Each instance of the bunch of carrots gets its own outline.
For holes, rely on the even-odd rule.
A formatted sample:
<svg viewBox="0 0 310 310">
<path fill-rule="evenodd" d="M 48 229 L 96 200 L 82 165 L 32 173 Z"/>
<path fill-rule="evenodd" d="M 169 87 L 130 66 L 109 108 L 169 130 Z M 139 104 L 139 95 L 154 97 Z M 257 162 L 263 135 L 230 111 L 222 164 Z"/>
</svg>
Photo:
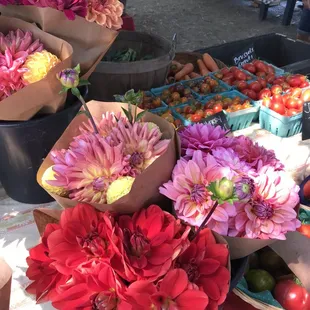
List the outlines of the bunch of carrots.
<svg viewBox="0 0 310 310">
<path fill-rule="evenodd" d="M 170 70 L 170 73 L 167 81 L 169 84 L 175 82 L 175 81 L 188 80 L 207 75 L 208 73 L 218 71 L 219 69 L 216 63 L 212 57 L 207 53 L 203 54 L 202 59 L 197 59 L 197 64 L 199 68 L 199 73 L 195 72 L 194 71 L 194 66 L 192 63 L 188 63 L 184 65 L 174 60 L 172 63 Z"/>
</svg>

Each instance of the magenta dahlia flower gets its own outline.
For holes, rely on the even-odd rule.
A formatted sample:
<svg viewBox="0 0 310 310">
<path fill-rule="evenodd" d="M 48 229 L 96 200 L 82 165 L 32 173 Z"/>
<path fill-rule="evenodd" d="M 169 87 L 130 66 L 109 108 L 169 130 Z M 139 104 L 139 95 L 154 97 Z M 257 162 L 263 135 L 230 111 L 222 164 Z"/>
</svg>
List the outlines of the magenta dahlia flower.
<svg viewBox="0 0 310 310">
<path fill-rule="evenodd" d="M 267 165 L 275 168 L 275 170 L 283 170 L 284 166 L 276 157 L 274 151 L 265 149 L 264 147 L 258 145 L 258 143 L 254 143 L 251 139 L 245 136 L 240 136 L 235 138 L 235 142 L 232 147 L 234 151 L 238 154 L 239 158 L 249 164 L 253 168 L 257 171 L 261 169 L 262 167 Z"/>
<path fill-rule="evenodd" d="M 253 197 L 250 201 L 245 203 L 241 202 L 235 203 L 237 214 L 233 221 L 230 221 L 230 226 L 229 235 L 249 238 L 254 239 L 276 239 L 285 240 L 285 234 L 290 231 L 294 231 L 300 226 L 300 222 L 294 209 L 300 201 L 298 196 L 299 188 L 292 179 L 288 178 L 285 173 L 281 171 L 277 171 L 272 167 L 265 166 L 258 172 L 258 176 L 254 178 L 255 190 Z"/>
<path fill-rule="evenodd" d="M 212 153 L 213 150 L 219 147 L 228 148 L 233 144 L 233 138 L 226 137 L 226 132 L 219 126 L 215 127 L 209 124 L 195 124 L 195 125 L 187 127 L 180 133 L 182 151 L 182 155 L 189 159 L 193 156 L 193 151 L 200 150 L 207 154 L 208 153 Z"/>
<path fill-rule="evenodd" d="M 207 190 L 207 186 L 212 182 L 226 177 L 230 179 L 234 176 L 234 172 L 228 167 L 222 167 L 213 156 L 209 154 L 205 155 L 202 151 L 193 152 L 192 160 L 186 161 L 183 157 L 178 161 L 176 166 L 173 171 L 172 180 L 164 184 L 160 189 L 160 193 L 164 195 L 173 201 L 177 217 L 193 226 L 200 226 L 210 210 L 214 203 L 211 197 L 211 193 Z M 228 230 L 228 218 L 235 215 L 235 208 L 232 204 L 225 203 L 217 207 L 208 223 L 208 227 L 221 234 L 226 235 Z"/>
</svg>

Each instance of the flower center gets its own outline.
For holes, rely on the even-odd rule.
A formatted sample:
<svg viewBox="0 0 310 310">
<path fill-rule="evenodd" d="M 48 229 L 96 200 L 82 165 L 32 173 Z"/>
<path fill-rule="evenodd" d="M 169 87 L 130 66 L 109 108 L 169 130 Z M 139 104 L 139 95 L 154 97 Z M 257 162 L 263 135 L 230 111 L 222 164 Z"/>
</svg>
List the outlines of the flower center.
<svg viewBox="0 0 310 310">
<path fill-rule="evenodd" d="M 198 280 L 200 276 L 199 270 L 197 265 L 195 261 L 195 259 L 191 259 L 189 263 L 187 264 L 182 264 L 182 269 L 185 270 L 188 276 L 189 281 L 193 283 L 196 283 Z"/>
<path fill-rule="evenodd" d="M 77 236 L 76 238 L 79 245 L 86 254 L 91 256 L 100 257 L 104 255 L 105 255 L 106 250 L 107 246 L 106 241 L 99 236 L 98 232 L 94 231 L 90 233 L 85 237 L 83 237 Z"/>
<path fill-rule="evenodd" d="M 124 231 L 124 242 L 127 253 L 129 253 L 133 256 L 139 257 L 144 256 L 150 251 L 150 244 L 147 238 L 142 234 L 138 232 L 133 233 L 133 234 L 127 229 L 125 230 Z"/>
<path fill-rule="evenodd" d="M 93 186 L 94 191 L 98 191 L 100 192 L 104 190 L 105 188 L 105 181 L 104 177 L 99 177 L 94 180 L 92 184 Z"/>
<path fill-rule="evenodd" d="M 92 302 L 92 310 L 116 310 L 117 308 L 118 300 L 116 296 L 115 291 L 114 289 L 110 289 L 109 291 L 105 291 L 101 292 L 97 295 L 93 297 Z"/>
<path fill-rule="evenodd" d="M 190 196 L 191 200 L 197 203 L 204 203 L 202 202 L 206 201 L 206 190 L 204 186 L 199 184 L 195 184 L 191 192 Z"/>
<path fill-rule="evenodd" d="M 255 191 L 255 187 L 254 182 L 253 180 L 247 177 L 241 177 L 240 179 L 235 182 L 235 189 L 237 196 L 239 200 L 251 199 Z"/>
<path fill-rule="evenodd" d="M 274 211 L 271 205 L 268 203 L 264 201 L 254 201 L 253 204 L 252 210 L 255 215 L 261 219 L 268 219 L 272 217 L 274 213 Z"/>
<path fill-rule="evenodd" d="M 130 160 L 130 164 L 132 167 L 136 167 L 141 168 L 143 164 L 144 160 L 144 158 L 143 154 L 138 152 L 135 152 L 131 154 Z"/>
</svg>

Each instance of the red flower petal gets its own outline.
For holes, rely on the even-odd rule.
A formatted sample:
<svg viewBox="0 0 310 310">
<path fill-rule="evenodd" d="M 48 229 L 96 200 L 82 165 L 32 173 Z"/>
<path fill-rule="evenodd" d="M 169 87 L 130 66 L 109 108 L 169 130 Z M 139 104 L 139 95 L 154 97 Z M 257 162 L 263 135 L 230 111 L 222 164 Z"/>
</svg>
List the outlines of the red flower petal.
<svg viewBox="0 0 310 310">
<path fill-rule="evenodd" d="M 219 261 L 221 265 L 222 266 L 226 267 L 228 262 L 228 258 L 229 252 L 226 245 L 224 244 L 213 244 L 215 245 L 210 245 L 206 247 L 206 250 L 205 257 L 212 258 L 213 258 Z"/>
<path fill-rule="evenodd" d="M 208 296 L 210 299 L 217 300 L 221 297 L 221 294 L 218 283 L 216 283 L 213 279 L 204 277 L 200 277 L 199 280 L 200 284 L 202 287 L 204 291 Z"/>
<path fill-rule="evenodd" d="M 151 254 L 148 258 L 149 263 L 153 265 L 160 265 L 162 264 L 169 259 L 171 259 L 173 254 L 173 249 L 171 245 L 167 244 L 162 244 L 161 246 L 152 248 L 151 250 Z"/>
<path fill-rule="evenodd" d="M 41 243 L 36 246 L 30 249 L 29 251 L 30 259 L 44 262 L 42 261 L 48 261 L 51 259 L 47 256 L 48 248 Z"/>
<path fill-rule="evenodd" d="M 160 284 L 160 291 L 168 295 L 173 299 L 174 299 L 182 293 L 187 288 L 188 284 L 188 279 L 187 275 L 185 271 L 181 269 L 175 269 L 168 272 L 161 283 Z"/>
<path fill-rule="evenodd" d="M 196 290 L 188 290 L 184 292 L 179 296 L 176 299 L 178 310 L 186 310 L 190 309 L 201 310 L 205 310 L 209 303 L 209 299 L 208 297 L 204 292 Z"/>
<path fill-rule="evenodd" d="M 220 266 L 220 264 L 217 260 L 211 259 L 204 259 L 199 265 L 199 270 L 200 274 L 204 275 L 208 275 L 212 274 L 217 271 Z"/>
<path fill-rule="evenodd" d="M 168 238 L 167 234 L 163 232 L 159 232 L 151 241 L 151 246 L 154 247 L 160 246 L 161 244 L 165 242 Z"/>
</svg>

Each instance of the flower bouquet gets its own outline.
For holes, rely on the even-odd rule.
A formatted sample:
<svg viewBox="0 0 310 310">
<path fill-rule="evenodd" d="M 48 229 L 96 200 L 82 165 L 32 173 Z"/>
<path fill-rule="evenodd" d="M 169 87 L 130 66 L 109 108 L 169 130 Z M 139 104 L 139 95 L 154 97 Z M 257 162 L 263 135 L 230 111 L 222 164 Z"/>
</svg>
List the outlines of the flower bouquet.
<svg viewBox="0 0 310 310">
<path fill-rule="evenodd" d="M 79 0 L 75 1 L 69 0 L 60 1 L 26 0 L 21 1 L 9 0 L 0 0 L 0 12 L 4 15 L 19 18 L 28 22 L 35 23 L 44 31 L 62 39 L 70 43 L 73 48 L 73 65 L 80 64 L 83 78 L 88 78 L 95 69 L 96 66 L 110 47 L 116 38 L 118 33 L 112 29 L 121 29 L 122 22 L 123 4 L 117 0 L 108 0 L 100 2 L 93 0 Z"/>
<path fill-rule="evenodd" d="M 62 207 L 72 207 L 78 202 L 88 202 L 100 210 L 111 210 L 124 213 L 132 213 L 152 203 L 156 203 L 163 198 L 158 191 L 159 186 L 170 179 L 171 173 L 176 162 L 176 133 L 170 124 L 156 115 L 146 112 L 138 122 L 142 114 L 136 114 L 142 110 L 127 104 L 91 101 L 87 104 L 94 123 L 90 122 L 85 114 L 78 114 L 54 146 L 38 171 L 37 178 L 38 183 L 45 188 Z M 138 117 L 132 120 L 133 115 Z"/>
<path fill-rule="evenodd" d="M 56 74 L 71 65 L 72 57 L 72 47 L 64 41 L 42 31 L 34 25 L 17 19 L 0 16 L 0 120 L 12 120 L 19 121 L 28 120 L 40 111 L 47 114 L 55 113 L 63 107 L 66 98 L 66 94 L 59 94 L 61 87 L 56 78 Z"/>
<path fill-rule="evenodd" d="M 174 202 L 174 209 L 177 217 L 187 223 L 197 228 L 205 224 L 211 229 L 225 237 L 230 247 L 230 254 L 232 259 L 244 257 L 267 245 L 279 240 L 285 240 L 286 233 L 297 229 L 300 225 L 295 208 L 299 205 L 298 187 L 295 183 L 285 172 L 284 166 L 275 156 L 274 152 L 260 146 L 245 136 L 231 137 L 219 127 L 214 127 L 207 124 L 198 124 L 187 128 L 180 132 L 182 152 L 182 157 L 177 163 L 172 174 L 172 179 L 160 188 L 160 192 Z"/>
<path fill-rule="evenodd" d="M 26 289 L 28 293 L 35 295 L 38 303 L 48 301 L 57 309 L 122 309 L 126 310 L 165 309 L 216 309 L 224 302 L 229 289 L 230 276 L 229 253 L 225 240 L 207 228 L 202 230 L 193 239 L 190 235 L 190 227 L 182 223 L 156 205 L 152 205 L 135 213 L 131 216 L 112 213 L 108 211 L 100 212 L 87 204 L 79 204 L 62 212 L 59 223 L 48 223 L 43 229 L 41 244 L 31 249 L 27 261 L 29 267 L 26 274 L 32 282 Z"/>
</svg>

